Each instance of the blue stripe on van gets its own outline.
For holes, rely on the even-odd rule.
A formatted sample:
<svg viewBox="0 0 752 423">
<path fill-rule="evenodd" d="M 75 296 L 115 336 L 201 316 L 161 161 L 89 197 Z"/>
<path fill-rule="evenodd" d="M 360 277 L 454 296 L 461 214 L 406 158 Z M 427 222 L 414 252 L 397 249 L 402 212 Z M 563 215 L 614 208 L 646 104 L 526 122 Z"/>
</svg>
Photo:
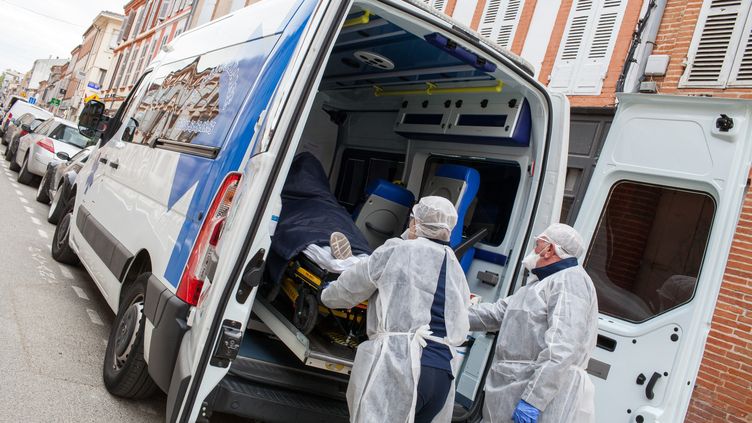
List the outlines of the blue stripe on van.
<svg viewBox="0 0 752 423">
<path fill-rule="evenodd" d="M 227 173 L 238 170 L 250 146 L 242 140 L 250 141 L 253 137 L 256 123 L 261 113 L 265 109 L 290 61 L 296 47 L 316 4 L 315 0 L 304 0 L 295 13 L 291 13 L 291 20 L 280 37 L 272 36 L 249 42 L 249 56 L 238 60 L 239 71 L 246 83 L 253 84 L 253 88 L 245 98 L 246 104 L 242 106 L 238 125 L 245 124 L 244 128 L 233 132 L 231 136 L 235 142 L 231 140 L 227 142 L 215 160 L 189 155 L 181 154 L 177 167 L 168 203 L 170 208 L 194 186 L 197 186 L 188 209 L 186 219 L 179 234 L 165 271 L 164 278 L 172 285 L 177 287 L 192 247 L 200 229 L 202 222 L 214 196 Z M 211 140 L 197 141 L 193 142 L 212 146 Z M 227 117 L 231 122 L 236 116 L 231 112 Z M 237 111 L 239 107 L 229 107 L 230 111 Z"/>
</svg>

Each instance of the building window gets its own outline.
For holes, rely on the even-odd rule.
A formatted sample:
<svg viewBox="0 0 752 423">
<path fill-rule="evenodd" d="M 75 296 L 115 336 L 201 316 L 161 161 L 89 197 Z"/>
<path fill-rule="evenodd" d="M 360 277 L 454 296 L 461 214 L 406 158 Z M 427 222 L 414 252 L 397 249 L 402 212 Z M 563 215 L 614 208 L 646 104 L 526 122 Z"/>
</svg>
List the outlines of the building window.
<svg viewBox="0 0 752 423">
<path fill-rule="evenodd" d="M 138 52 L 138 46 L 133 46 L 129 53 L 129 59 L 127 68 L 122 82 L 123 86 L 128 86 L 131 78 L 133 67 L 136 61 Z"/>
<path fill-rule="evenodd" d="M 446 7 L 448 2 L 448 0 L 421 0 L 422 2 L 431 7 L 441 12 L 445 12 Z"/>
<path fill-rule="evenodd" d="M 124 58 L 120 64 L 118 75 L 114 87 L 120 88 L 123 81 L 122 79 L 129 62 L 130 57 L 132 49 L 128 49 L 130 50 L 120 55 Z"/>
<path fill-rule="evenodd" d="M 555 91 L 573 95 L 600 95 L 613 50 L 628 0 L 575 0 L 570 12 L 564 34 L 550 78 L 549 88 Z"/>
<path fill-rule="evenodd" d="M 488 38 L 503 48 L 510 49 L 516 31 L 522 10 L 524 6 L 524 0 L 490 0 L 486 3 L 478 30 L 480 34 Z"/>
<path fill-rule="evenodd" d="M 143 31 L 143 26 L 144 16 L 146 13 L 146 6 L 139 8 L 137 17 L 136 21 L 131 38 L 135 38 L 137 35 Z"/>
<path fill-rule="evenodd" d="M 681 87 L 700 87 L 723 88 L 731 86 L 752 86 L 752 11 L 752 0 L 706 0 L 703 4 L 688 55 L 688 63 L 679 85 Z"/>
<path fill-rule="evenodd" d="M 161 21 L 167 18 L 171 3 L 171 0 L 163 0 L 158 16 L 158 19 Z"/>
<path fill-rule="evenodd" d="M 599 221 L 584 263 L 585 268 L 592 279 L 597 292 L 599 309 L 601 313 L 631 322 L 642 322 L 689 302 L 692 298 L 701 269 L 708 242 L 716 204 L 711 196 L 705 193 L 630 181 L 620 181 L 613 186 Z"/>
</svg>

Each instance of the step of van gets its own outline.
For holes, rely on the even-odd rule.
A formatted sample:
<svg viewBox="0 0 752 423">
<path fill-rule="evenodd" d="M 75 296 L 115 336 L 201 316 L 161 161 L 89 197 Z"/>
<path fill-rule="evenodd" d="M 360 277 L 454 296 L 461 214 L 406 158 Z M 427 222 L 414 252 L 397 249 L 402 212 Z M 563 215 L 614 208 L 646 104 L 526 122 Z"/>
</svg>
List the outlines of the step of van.
<svg viewBox="0 0 752 423">
<path fill-rule="evenodd" d="M 349 416 L 346 403 L 342 401 L 294 391 L 251 381 L 235 376 L 227 376 L 217 386 L 211 407 L 213 411 L 241 416 L 261 420 L 268 423 L 285 422 L 308 423 L 328 422 L 345 423 L 349 421 Z"/>
</svg>

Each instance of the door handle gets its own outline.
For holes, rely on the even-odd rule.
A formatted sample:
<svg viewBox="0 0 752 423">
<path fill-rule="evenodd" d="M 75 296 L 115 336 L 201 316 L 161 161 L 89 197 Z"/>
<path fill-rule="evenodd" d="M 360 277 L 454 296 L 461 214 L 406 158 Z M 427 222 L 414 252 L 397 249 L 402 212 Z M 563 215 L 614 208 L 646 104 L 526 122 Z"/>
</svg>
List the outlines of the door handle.
<svg viewBox="0 0 752 423">
<path fill-rule="evenodd" d="M 265 251 L 262 247 L 249 262 L 244 271 L 236 295 L 236 299 L 239 303 L 244 304 L 251 292 L 253 288 L 259 286 L 264 272 L 265 262 L 264 257 Z"/>
<path fill-rule="evenodd" d="M 109 166 L 114 169 L 118 169 L 119 165 L 120 164 L 116 161 L 114 161 L 109 163 Z"/>
<path fill-rule="evenodd" d="M 104 157 L 101 157 L 99 160 L 99 162 L 103 164 L 107 164 L 108 163 L 108 159 Z"/>
<path fill-rule="evenodd" d="M 659 372 L 654 372 L 651 377 L 647 384 L 645 389 L 645 393 L 646 397 L 650 400 L 654 399 L 655 395 L 654 394 L 654 388 L 656 383 L 662 376 Z M 640 385 L 644 384 L 646 378 L 644 374 L 640 374 L 637 378 L 636 383 Z"/>
</svg>

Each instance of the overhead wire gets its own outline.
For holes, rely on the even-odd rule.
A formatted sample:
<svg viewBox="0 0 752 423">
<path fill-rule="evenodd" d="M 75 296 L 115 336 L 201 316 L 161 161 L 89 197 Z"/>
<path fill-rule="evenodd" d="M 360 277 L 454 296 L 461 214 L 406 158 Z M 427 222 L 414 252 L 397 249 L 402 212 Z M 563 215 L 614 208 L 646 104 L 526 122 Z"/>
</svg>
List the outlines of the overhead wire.
<svg viewBox="0 0 752 423">
<path fill-rule="evenodd" d="M 4 3 L 8 5 L 13 6 L 42 17 L 63 23 L 74 26 L 83 28 L 85 25 L 75 23 L 62 19 L 42 13 L 29 8 L 12 3 L 6 0 L 0 0 L 0 2 Z"/>
</svg>

